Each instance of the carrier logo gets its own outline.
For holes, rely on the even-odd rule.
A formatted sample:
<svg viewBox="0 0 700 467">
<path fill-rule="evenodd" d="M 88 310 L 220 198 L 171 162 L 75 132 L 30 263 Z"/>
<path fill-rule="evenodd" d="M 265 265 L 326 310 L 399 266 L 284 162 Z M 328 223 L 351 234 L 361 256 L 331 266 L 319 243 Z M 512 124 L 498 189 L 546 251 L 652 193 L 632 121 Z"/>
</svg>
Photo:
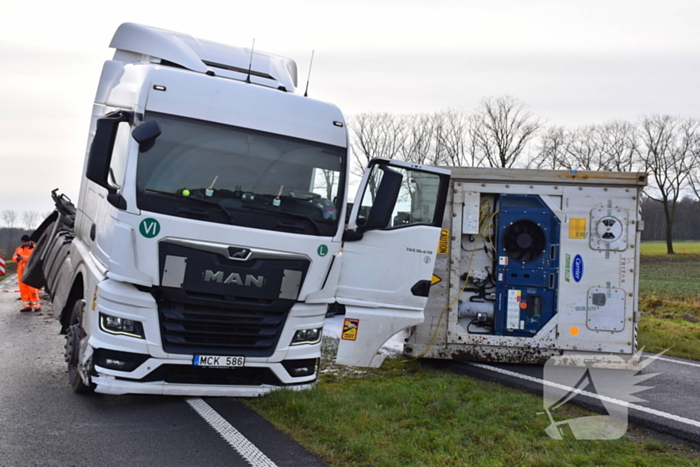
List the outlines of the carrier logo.
<svg viewBox="0 0 700 467">
<path fill-rule="evenodd" d="M 242 279 L 240 274 L 236 273 L 231 273 L 226 277 L 224 277 L 224 272 L 222 271 L 213 272 L 212 270 L 205 270 L 204 277 L 204 282 L 214 282 L 226 284 L 234 284 L 244 286 L 251 286 L 253 285 L 260 288 L 264 285 L 265 276 L 254 276 L 249 274 L 245 276 L 245 281 Z"/>
<path fill-rule="evenodd" d="M 572 274 L 573 278 L 576 282 L 580 282 L 582 278 L 584 271 L 584 263 L 582 258 L 580 255 L 576 255 L 573 260 L 572 269 Z"/>
</svg>

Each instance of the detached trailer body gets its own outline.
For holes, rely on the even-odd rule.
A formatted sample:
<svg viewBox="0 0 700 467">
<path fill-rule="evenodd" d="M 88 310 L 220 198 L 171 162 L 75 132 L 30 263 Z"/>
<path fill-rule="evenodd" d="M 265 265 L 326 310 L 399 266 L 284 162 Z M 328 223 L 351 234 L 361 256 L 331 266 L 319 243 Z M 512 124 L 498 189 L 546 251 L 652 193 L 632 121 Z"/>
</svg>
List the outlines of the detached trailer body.
<svg viewBox="0 0 700 467">
<path fill-rule="evenodd" d="M 463 168 L 452 168 L 452 177 L 425 322 L 410 329 L 403 351 L 407 356 L 480 361 L 541 364 L 555 356 L 595 361 L 612 354 L 612 361 L 633 366 L 638 362 L 637 347 L 639 249 L 641 230 L 640 193 L 647 180 L 645 173 L 626 173 Z"/>
</svg>

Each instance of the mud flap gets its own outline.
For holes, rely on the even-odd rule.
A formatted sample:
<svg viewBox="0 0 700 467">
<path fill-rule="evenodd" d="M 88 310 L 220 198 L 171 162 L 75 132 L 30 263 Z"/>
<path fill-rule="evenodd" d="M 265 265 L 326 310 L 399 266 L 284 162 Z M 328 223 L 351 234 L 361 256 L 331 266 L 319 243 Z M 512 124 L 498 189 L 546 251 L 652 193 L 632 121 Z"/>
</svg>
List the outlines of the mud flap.
<svg viewBox="0 0 700 467">
<path fill-rule="evenodd" d="M 407 328 L 421 323 L 425 319 L 422 311 L 381 308 L 370 308 L 351 305 L 346 305 L 346 312 L 337 353 L 337 364 L 362 367 L 379 367 L 386 356 L 377 353 L 384 343 L 397 333 Z"/>
</svg>

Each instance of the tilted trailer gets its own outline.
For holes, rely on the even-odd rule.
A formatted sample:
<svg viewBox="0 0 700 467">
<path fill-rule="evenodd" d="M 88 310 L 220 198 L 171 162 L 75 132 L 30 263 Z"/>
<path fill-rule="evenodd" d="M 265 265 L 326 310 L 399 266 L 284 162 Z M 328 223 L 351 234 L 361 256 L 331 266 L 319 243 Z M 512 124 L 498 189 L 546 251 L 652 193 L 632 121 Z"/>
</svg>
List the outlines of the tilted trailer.
<svg viewBox="0 0 700 467">
<path fill-rule="evenodd" d="M 451 168 L 452 178 L 443 223 L 443 228 L 424 322 L 409 329 L 404 348 L 405 356 L 476 361 L 542 364 L 554 356 L 582 361 L 614 362 L 614 366 L 636 366 L 639 362 L 637 347 L 639 255 L 640 236 L 643 228 L 640 197 L 647 180 L 646 173 L 627 173 L 478 168 Z"/>
</svg>

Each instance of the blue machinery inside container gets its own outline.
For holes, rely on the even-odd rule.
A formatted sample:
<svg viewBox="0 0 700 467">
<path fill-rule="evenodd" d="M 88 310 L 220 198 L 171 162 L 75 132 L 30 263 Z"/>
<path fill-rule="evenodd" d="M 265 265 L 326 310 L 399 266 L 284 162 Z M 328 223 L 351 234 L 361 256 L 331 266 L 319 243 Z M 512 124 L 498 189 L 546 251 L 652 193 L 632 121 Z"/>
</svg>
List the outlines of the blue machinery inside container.
<svg viewBox="0 0 700 467">
<path fill-rule="evenodd" d="M 560 221 L 538 195 L 500 195 L 499 200 L 499 211 L 497 225 L 496 306 L 494 317 L 494 335 L 533 336 L 556 314 L 560 233 Z"/>
</svg>

